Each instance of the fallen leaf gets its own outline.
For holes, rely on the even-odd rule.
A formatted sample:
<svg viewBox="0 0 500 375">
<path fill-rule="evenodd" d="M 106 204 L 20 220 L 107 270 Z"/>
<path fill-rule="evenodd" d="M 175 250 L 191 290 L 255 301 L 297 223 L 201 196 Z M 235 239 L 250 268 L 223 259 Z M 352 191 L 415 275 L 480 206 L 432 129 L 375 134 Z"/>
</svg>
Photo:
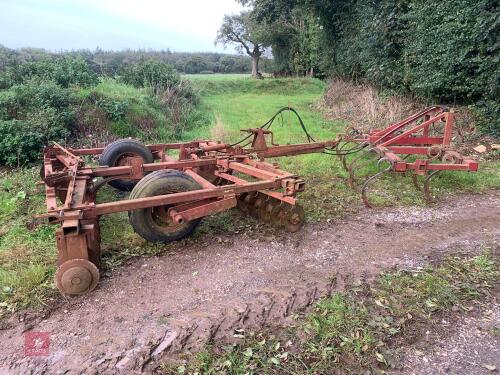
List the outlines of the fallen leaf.
<svg viewBox="0 0 500 375">
<path fill-rule="evenodd" d="M 486 146 L 482 145 L 479 145 L 475 147 L 474 146 L 473 150 L 479 153 L 483 153 L 487 151 L 487 150 Z"/>
</svg>

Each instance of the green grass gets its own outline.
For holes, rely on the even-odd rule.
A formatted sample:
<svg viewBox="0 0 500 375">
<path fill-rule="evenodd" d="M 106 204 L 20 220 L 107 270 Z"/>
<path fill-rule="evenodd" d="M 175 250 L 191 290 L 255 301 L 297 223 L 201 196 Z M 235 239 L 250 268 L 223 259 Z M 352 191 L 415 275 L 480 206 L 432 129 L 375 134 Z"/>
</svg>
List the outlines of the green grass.
<svg viewBox="0 0 500 375">
<path fill-rule="evenodd" d="M 420 271 L 394 271 L 383 273 L 374 285 L 360 284 L 352 285 L 345 291 L 319 301 L 311 313 L 297 317 L 293 328 L 273 334 L 265 331 L 246 332 L 240 343 L 226 346 L 214 342 L 199 354 L 189 356 L 180 363 L 167 362 L 162 365 L 165 374 L 295 374 L 315 374 L 338 373 L 346 374 L 379 373 L 397 367 L 399 354 L 404 347 L 412 344 L 428 330 L 438 331 L 442 317 L 451 322 L 458 314 L 480 309 L 482 304 L 475 301 L 491 299 L 491 287 L 500 275 L 500 265 L 497 258 L 486 254 L 467 259 L 454 257 L 447 259 L 437 267 L 427 267 Z"/>
<path fill-rule="evenodd" d="M 326 121 L 316 104 L 325 89 L 325 82 L 308 78 L 252 80 L 242 75 L 197 75 L 189 77 L 202 96 L 202 102 L 195 113 L 192 126 L 182 130 L 176 137 L 183 140 L 202 138 L 219 138 L 225 141 L 235 141 L 241 138 L 240 129 L 260 126 L 282 107 L 290 106 L 298 110 L 311 134 L 319 140 L 333 139 L 346 125 L 341 122 Z M 32 214 L 44 212 L 44 191 L 35 186 L 38 176 L 38 167 L 12 171 L 1 171 L 0 180 L 0 316 L 27 307 L 43 304 L 55 291 L 53 281 L 56 259 L 54 232 L 55 226 L 32 224 Z M 299 196 L 310 221 L 340 217 L 359 208 L 360 194 L 347 186 L 345 173 L 336 157 L 320 154 L 277 159 L 282 169 L 299 174 L 306 179 L 306 191 Z M 161 109 L 146 91 L 106 79 L 93 88 L 81 90 L 76 94 L 84 102 L 94 93 L 110 101 L 127 102 L 126 120 L 111 121 L 111 130 L 126 137 L 135 134 L 135 124 L 146 118 L 154 122 L 153 132 L 143 136 L 148 140 L 160 142 L 172 142 L 170 125 Z M 133 233 L 126 213 L 105 216 L 101 219 L 103 259 L 104 267 L 112 268 L 135 256 L 156 254 L 167 251 L 180 244 L 158 245 L 148 244 Z M 447 172 L 436 177 L 432 185 L 437 198 L 450 193 L 486 191 L 500 186 L 500 162 L 481 162 L 479 173 Z M 386 176 L 374 185 L 372 199 L 378 205 L 424 205 L 422 194 L 415 192 L 410 179 L 402 176 Z M 237 233 L 244 230 L 251 220 L 242 217 L 232 210 L 205 219 L 193 237 L 185 241 L 198 241 L 209 235 L 213 236 L 224 232 Z M 275 141 L 282 144 L 306 141 L 296 119 L 287 113 L 274 123 Z M 100 193 L 100 200 L 120 200 L 112 189 L 106 188 Z M 360 171 L 362 176 L 375 173 L 377 166 L 373 163 Z"/>
<path fill-rule="evenodd" d="M 178 123 L 173 122 L 172 108 L 145 88 L 136 88 L 110 78 L 102 78 L 98 85 L 84 89 L 79 89 L 75 93 L 75 97 L 81 101 L 82 112 L 78 114 L 79 120 L 88 129 L 95 128 L 96 135 L 103 134 L 109 134 L 113 137 L 132 137 L 140 139 L 146 142 L 163 142 L 167 143 L 186 138 L 185 131 L 208 123 L 209 116 L 202 105 L 195 108 L 188 104 L 182 104 L 175 109 L 179 111 L 176 115 Z"/>
<path fill-rule="evenodd" d="M 54 292 L 54 287 L 51 277 L 55 271 L 56 265 L 56 255 L 54 235 L 55 227 L 38 223 L 32 219 L 32 215 L 44 212 L 45 205 L 44 197 L 35 184 L 39 169 L 35 167 L 12 172 L 2 172 L 0 178 L 0 303 L 0 317 L 5 314 L 25 307 L 43 304 L 47 297 Z"/>
</svg>

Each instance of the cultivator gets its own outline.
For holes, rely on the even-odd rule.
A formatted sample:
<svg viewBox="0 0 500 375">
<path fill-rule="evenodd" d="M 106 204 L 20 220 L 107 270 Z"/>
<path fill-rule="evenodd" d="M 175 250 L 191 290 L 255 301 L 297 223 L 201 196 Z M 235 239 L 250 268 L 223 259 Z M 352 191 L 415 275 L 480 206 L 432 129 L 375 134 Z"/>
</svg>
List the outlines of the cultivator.
<svg viewBox="0 0 500 375">
<path fill-rule="evenodd" d="M 343 142 L 339 142 L 336 149 L 344 168 L 348 174 L 348 182 L 351 187 L 355 188 L 361 185 L 361 192 L 364 203 L 368 207 L 372 207 L 367 192 L 370 185 L 384 174 L 390 172 L 402 174 L 411 173 L 413 183 L 418 191 L 423 191 L 427 201 L 431 203 L 430 180 L 441 171 L 477 171 L 478 165 L 476 161 L 465 158 L 451 147 L 453 128 L 455 119 L 454 114 L 444 107 L 433 106 L 413 115 L 382 130 L 375 130 L 365 133 L 350 127 L 342 137 Z M 366 156 L 375 156 L 379 171 L 366 179 L 361 184 L 355 173 L 374 160 Z M 361 152 L 354 157 L 349 159 L 345 150 L 350 146 L 354 145 L 353 150 Z M 422 187 L 419 183 L 418 176 L 422 176 L 424 180 Z"/>
<path fill-rule="evenodd" d="M 128 211 L 131 224 L 136 233 L 151 242 L 168 242 L 188 237 L 199 223 L 202 217 L 236 207 L 244 212 L 292 232 L 299 230 L 305 221 L 304 210 L 297 203 L 296 194 L 304 190 L 305 183 L 299 176 L 282 170 L 276 162 L 266 162 L 269 158 L 321 152 L 340 156 L 353 181 L 357 158 L 348 162 L 347 155 L 366 150 L 377 155 L 380 163 L 387 162 L 393 172 L 405 172 L 410 170 L 423 175 L 430 173 L 426 180 L 427 187 L 431 174 L 443 169 L 476 171 L 477 164 L 460 156 L 449 148 L 454 115 L 438 107 L 433 107 L 384 130 L 365 134 L 352 129 L 337 139 L 319 142 L 311 137 L 297 113 L 292 108 L 283 108 L 260 128 L 241 130 L 249 134 L 234 145 L 206 140 L 182 143 L 145 145 L 131 138 L 115 141 L 104 148 L 72 149 L 56 144 L 45 149 L 42 173 L 46 191 L 47 214 L 41 215 L 60 226 L 56 233 L 59 266 L 55 278 L 58 289 L 64 294 L 75 295 L 87 293 L 97 285 L 99 279 L 100 243 L 99 219 L 102 215 Z M 270 128 L 274 119 L 284 111 L 290 111 L 296 114 L 309 142 L 300 144 L 276 145 Z M 128 200 L 96 203 L 97 192 L 106 184 L 130 193 Z M 439 122 L 445 122 L 443 136 L 431 135 L 430 128 Z M 407 162 L 397 154 L 423 155 L 427 158 Z M 88 166 L 84 159 L 90 159 L 99 156 L 99 166 Z M 379 175 L 367 179 L 362 189 L 366 201 L 366 185 Z M 439 157 L 443 162 L 434 163 Z M 170 156 L 175 150 L 177 157 Z"/>
</svg>

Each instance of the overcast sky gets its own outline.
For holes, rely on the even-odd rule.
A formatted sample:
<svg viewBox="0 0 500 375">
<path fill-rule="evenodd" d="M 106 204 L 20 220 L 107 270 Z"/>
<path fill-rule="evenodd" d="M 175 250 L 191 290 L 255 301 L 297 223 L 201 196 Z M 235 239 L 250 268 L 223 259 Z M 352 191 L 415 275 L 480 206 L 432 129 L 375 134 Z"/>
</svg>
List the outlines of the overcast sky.
<svg viewBox="0 0 500 375">
<path fill-rule="evenodd" d="M 48 0 L 0 0 L 0 44 L 11 48 L 28 47 L 38 47 L 53 50 L 62 50 L 86 48 L 91 49 L 99 48 L 119 50 L 127 48 L 136 49 L 170 49 L 174 51 L 215 51 L 233 53 L 234 48 L 225 49 L 221 46 L 214 46 L 214 40 L 224 15 L 238 12 L 243 8 L 233 0 Z"/>
</svg>

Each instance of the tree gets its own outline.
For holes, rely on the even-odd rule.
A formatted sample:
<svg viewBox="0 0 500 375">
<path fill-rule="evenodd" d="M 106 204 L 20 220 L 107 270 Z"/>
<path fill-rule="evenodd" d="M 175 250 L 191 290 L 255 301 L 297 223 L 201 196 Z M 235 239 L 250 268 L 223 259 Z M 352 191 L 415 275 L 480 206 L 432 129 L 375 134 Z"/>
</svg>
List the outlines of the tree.
<svg viewBox="0 0 500 375">
<path fill-rule="evenodd" d="M 259 68 L 259 60 L 266 48 L 265 39 L 265 30 L 257 23 L 253 20 L 249 11 L 244 11 L 239 14 L 230 16 L 226 14 L 222 25 L 217 34 L 216 43 L 220 43 L 225 46 L 228 44 L 236 44 L 238 50 L 242 51 L 243 49 L 252 59 L 252 75 L 255 79 L 260 77 Z"/>
</svg>

